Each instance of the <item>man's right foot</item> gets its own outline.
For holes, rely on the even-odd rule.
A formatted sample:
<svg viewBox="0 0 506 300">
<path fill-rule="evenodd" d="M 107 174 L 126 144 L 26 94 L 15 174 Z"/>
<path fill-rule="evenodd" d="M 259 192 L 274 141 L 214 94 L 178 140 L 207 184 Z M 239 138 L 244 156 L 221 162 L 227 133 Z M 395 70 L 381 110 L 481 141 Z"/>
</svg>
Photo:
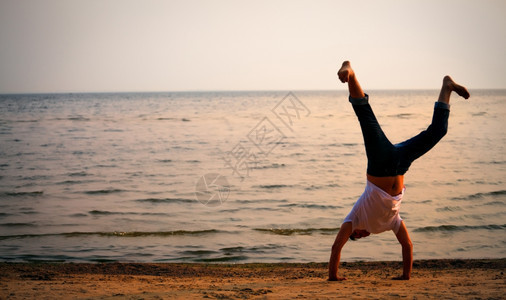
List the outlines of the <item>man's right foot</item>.
<svg viewBox="0 0 506 300">
<path fill-rule="evenodd" d="M 354 76 L 354 72 L 353 69 L 352 69 L 349 61 L 344 61 L 342 65 L 337 74 L 341 82 L 345 83 L 348 82 L 350 77 L 353 76 Z"/>
<path fill-rule="evenodd" d="M 451 77 L 447 75 L 447 76 L 444 77 L 443 82 L 443 86 L 451 91 L 455 91 L 458 95 L 466 99 L 468 99 L 470 97 L 470 93 L 468 91 L 465 87 L 455 83 Z"/>
</svg>

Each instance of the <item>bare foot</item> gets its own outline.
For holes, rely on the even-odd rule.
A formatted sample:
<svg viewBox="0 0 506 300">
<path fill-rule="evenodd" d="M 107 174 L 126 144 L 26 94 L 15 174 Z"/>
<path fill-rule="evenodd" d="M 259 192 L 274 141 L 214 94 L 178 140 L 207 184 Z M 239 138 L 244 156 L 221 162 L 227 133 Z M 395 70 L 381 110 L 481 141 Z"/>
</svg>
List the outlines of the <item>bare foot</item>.
<svg viewBox="0 0 506 300">
<path fill-rule="evenodd" d="M 455 83 L 451 77 L 447 75 L 447 76 L 444 77 L 443 82 L 443 86 L 451 91 L 455 91 L 457 94 L 465 99 L 467 99 L 470 97 L 470 93 L 468 91 L 465 87 Z"/>
<path fill-rule="evenodd" d="M 344 61 L 342 65 L 337 74 L 340 80 L 344 83 L 348 82 L 350 77 L 354 75 L 354 73 L 353 69 L 352 69 L 349 61 Z"/>
</svg>

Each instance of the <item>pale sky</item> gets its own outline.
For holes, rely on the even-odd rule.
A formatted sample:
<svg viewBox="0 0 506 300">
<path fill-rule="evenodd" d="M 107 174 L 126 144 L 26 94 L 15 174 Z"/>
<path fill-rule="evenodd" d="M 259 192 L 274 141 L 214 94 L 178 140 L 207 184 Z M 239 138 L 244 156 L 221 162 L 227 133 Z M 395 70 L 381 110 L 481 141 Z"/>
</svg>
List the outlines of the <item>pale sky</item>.
<svg viewBox="0 0 506 300">
<path fill-rule="evenodd" d="M 449 74 L 458 82 L 472 88 L 506 88 L 506 1 L 474 0 L 372 1 L 280 1 L 196 0 L 173 1 L 139 0 L 0 0 L 0 93 L 154 91 L 267 90 L 345 89 L 337 80 L 336 72 L 343 60 L 350 60 L 363 87 L 367 89 L 439 89 L 443 75 Z"/>
</svg>

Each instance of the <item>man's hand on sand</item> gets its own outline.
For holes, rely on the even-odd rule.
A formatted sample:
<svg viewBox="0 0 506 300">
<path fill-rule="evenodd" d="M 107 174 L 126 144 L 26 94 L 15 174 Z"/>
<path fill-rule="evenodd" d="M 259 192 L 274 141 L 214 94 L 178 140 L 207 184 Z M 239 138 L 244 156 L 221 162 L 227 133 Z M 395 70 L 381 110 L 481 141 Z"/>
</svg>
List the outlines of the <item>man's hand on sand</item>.
<svg viewBox="0 0 506 300">
<path fill-rule="evenodd" d="M 341 281 L 348 280 L 344 277 L 337 277 L 333 278 L 330 278 L 326 281 Z"/>
</svg>

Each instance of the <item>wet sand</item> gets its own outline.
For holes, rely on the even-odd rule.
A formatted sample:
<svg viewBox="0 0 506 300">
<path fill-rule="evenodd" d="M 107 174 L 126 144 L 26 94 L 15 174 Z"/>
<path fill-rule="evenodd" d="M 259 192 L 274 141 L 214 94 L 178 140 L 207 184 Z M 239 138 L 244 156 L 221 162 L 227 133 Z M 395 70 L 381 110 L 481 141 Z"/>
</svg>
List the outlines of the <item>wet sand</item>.
<svg viewBox="0 0 506 300">
<path fill-rule="evenodd" d="M 191 264 L 169 263 L 165 264 L 137 263 L 0 263 L 0 299 L 70 299 L 74 298 L 97 299 L 262 299 L 324 299 L 329 298 L 362 299 L 395 298 L 422 299 L 430 298 L 445 299 L 506 299 L 506 281 L 504 275 L 506 259 L 484 259 L 482 260 L 429 260 L 415 261 L 411 281 L 397 281 L 390 279 L 402 272 L 402 262 L 365 262 L 343 263 L 339 272 L 348 279 L 341 282 L 327 282 L 327 263 L 291 264 L 276 263 L 272 264 L 261 263 L 255 264 Z"/>
</svg>

